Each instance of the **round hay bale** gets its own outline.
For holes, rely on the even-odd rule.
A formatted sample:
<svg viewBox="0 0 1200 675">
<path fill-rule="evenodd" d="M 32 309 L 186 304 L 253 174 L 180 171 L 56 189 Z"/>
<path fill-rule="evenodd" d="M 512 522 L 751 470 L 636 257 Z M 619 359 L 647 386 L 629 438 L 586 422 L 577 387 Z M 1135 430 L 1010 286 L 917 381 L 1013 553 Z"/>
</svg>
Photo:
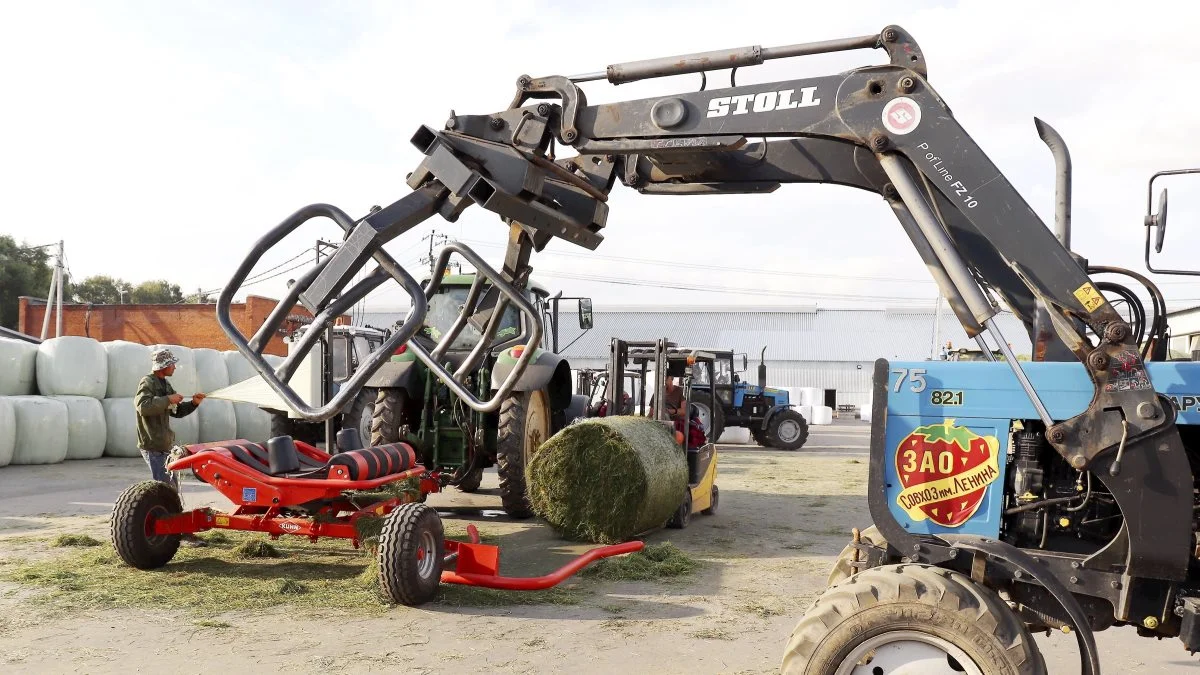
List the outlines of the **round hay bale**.
<svg viewBox="0 0 1200 675">
<path fill-rule="evenodd" d="M 101 403 L 105 414 L 106 430 L 106 438 L 104 455 L 110 457 L 141 457 L 140 452 L 137 445 L 136 414 L 133 397 L 104 399 Z"/>
<path fill-rule="evenodd" d="M 246 358 L 239 352 L 235 350 L 221 352 L 222 357 L 226 365 L 229 382 L 231 384 L 236 384 L 257 376 L 257 373 Z"/>
<path fill-rule="evenodd" d="M 197 391 L 207 393 L 230 385 L 228 370 L 221 352 L 216 350 L 204 348 L 192 349 L 197 373 L 197 381 L 198 387 Z"/>
<path fill-rule="evenodd" d="M 62 462 L 67 457 L 68 447 L 67 408 L 64 402 L 42 396 L 15 396 L 9 398 L 15 414 L 15 439 L 14 450 L 10 464 L 15 465 L 54 464 Z"/>
<path fill-rule="evenodd" d="M 147 345 L 121 340 L 101 343 L 107 355 L 108 367 L 108 379 L 107 388 L 104 398 L 130 398 L 134 396 L 141 378 L 152 372 L 151 350 Z"/>
<path fill-rule="evenodd" d="M 167 379 L 177 393 L 183 395 L 185 399 L 190 399 L 192 394 L 199 392 L 195 357 L 192 349 L 185 346 L 156 344 L 151 346 L 152 351 L 164 347 L 170 350 L 179 361 L 174 374 Z"/>
<path fill-rule="evenodd" d="M 271 437 L 271 415 L 254 404 L 242 402 L 233 402 L 234 412 L 236 419 L 236 434 L 237 438 L 263 444 Z M 212 401 L 205 401 L 204 405 Z"/>
<path fill-rule="evenodd" d="M 11 402 L 7 397 L 0 397 L 0 467 L 4 467 L 11 463 L 15 447 L 16 435 L 15 411 Z"/>
<path fill-rule="evenodd" d="M 184 417 L 180 418 L 170 417 L 169 422 L 171 429 L 175 435 L 175 444 L 182 445 L 186 445 L 195 444 L 200 442 L 200 422 L 199 411 L 197 410 Z"/>
<path fill-rule="evenodd" d="M 0 337 L 0 396 L 31 395 L 36 393 L 36 364 L 38 352 L 38 345 L 20 340 Z"/>
<path fill-rule="evenodd" d="M 199 442 L 203 443 L 232 440 L 237 439 L 237 420 L 233 402 L 219 399 L 209 399 L 202 402 L 193 415 L 199 417 Z"/>
<path fill-rule="evenodd" d="M 107 435 L 105 412 L 101 401 L 95 398 L 80 396 L 54 396 L 53 398 L 66 404 L 67 452 L 65 460 L 82 460 L 95 459 L 103 456 Z"/>
<path fill-rule="evenodd" d="M 36 367 L 37 388 L 42 396 L 71 395 L 103 399 L 107 390 L 108 366 L 107 355 L 101 343 L 91 338 L 76 336 L 62 336 L 45 340 L 38 347 Z"/>
<path fill-rule="evenodd" d="M 659 421 L 637 416 L 616 416 L 589 419 L 566 427 L 550 438 L 538 449 L 528 467 L 529 498 L 534 511 L 564 537 L 596 543 L 616 543 L 663 526 L 682 502 L 687 488 L 687 465 L 683 450 L 675 444 L 672 431 Z"/>
</svg>

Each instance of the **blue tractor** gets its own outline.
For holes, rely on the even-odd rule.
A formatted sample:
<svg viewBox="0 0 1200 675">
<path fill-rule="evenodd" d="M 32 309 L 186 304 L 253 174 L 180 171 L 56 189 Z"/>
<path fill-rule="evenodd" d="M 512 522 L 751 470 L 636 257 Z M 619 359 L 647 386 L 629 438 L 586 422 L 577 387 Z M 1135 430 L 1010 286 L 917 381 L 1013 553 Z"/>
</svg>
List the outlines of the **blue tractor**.
<svg viewBox="0 0 1200 675">
<path fill-rule="evenodd" d="M 696 404 L 705 427 L 713 430 L 713 438 L 719 438 L 725 429 L 731 427 L 747 427 L 753 439 L 761 446 L 794 451 L 803 446 L 809 435 L 808 422 L 791 401 L 787 390 L 766 387 L 765 346 L 758 367 L 758 384 L 744 382 L 738 374 L 747 370 L 747 356 L 741 353 L 742 369 L 738 372 L 734 367 L 734 351 L 705 349 L 716 357 L 710 373 L 707 363 L 697 365 L 692 382 L 692 390 L 703 393 Z M 719 404 L 717 410 L 711 412 L 703 401 L 711 389 L 715 391 L 713 397 Z"/>
</svg>

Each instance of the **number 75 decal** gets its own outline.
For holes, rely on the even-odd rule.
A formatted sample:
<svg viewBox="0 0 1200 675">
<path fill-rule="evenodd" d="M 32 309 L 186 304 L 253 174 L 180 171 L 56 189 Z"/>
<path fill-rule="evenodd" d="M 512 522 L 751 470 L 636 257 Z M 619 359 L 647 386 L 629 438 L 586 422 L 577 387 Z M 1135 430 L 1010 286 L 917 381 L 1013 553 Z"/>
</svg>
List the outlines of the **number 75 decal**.
<svg viewBox="0 0 1200 675">
<path fill-rule="evenodd" d="M 898 369 L 890 371 L 899 375 L 895 382 L 893 391 L 899 393 L 906 379 L 911 383 L 910 390 L 915 393 L 919 393 L 925 390 L 927 385 L 925 377 L 926 369 Z"/>
</svg>

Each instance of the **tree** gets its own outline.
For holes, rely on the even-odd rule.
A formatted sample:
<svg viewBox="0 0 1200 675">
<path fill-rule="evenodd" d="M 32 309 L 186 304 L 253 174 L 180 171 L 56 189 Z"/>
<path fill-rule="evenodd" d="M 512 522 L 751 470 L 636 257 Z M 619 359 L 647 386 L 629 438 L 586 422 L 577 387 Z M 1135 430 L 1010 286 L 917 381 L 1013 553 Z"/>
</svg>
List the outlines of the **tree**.
<svg viewBox="0 0 1200 675">
<path fill-rule="evenodd" d="M 26 242 L 19 244 L 10 235 L 0 235 L 0 325 L 12 329 L 18 329 L 19 297 L 30 296 L 45 299 L 49 291 L 54 269 L 50 261 L 51 255 L 47 249 L 39 248 L 29 248 Z M 64 272 L 64 299 L 70 297 L 68 281 Z"/>
<path fill-rule="evenodd" d="M 131 290 L 132 302 L 140 304 L 174 304 L 183 302 L 184 298 L 180 286 L 176 284 L 172 284 L 165 280 L 153 280 L 140 283 Z"/>
<path fill-rule="evenodd" d="M 130 283 L 122 279 L 115 278 L 105 275 L 95 275 L 86 278 L 73 286 L 73 296 L 77 302 L 100 304 L 118 304 L 122 302 L 122 293 L 124 293 L 125 301 L 128 301 L 133 289 Z"/>
</svg>

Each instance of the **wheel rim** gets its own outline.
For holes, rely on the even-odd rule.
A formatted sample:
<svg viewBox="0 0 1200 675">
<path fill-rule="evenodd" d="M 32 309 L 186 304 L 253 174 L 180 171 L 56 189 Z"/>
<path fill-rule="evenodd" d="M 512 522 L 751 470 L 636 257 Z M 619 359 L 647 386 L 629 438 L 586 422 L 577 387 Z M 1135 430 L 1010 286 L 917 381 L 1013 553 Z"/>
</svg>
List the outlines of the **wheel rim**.
<svg viewBox="0 0 1200 675">
<path fill-rule="evenodd" d="M 524 454 L 526 459 L 532 457 L 542 443 L 546 441 L 549 435 L 550 416 L 544 392 L 531 392 L 527 409 L 524 430 Z"/>
<path fill-rule="evenodd" d="M 374 404 L 371 402 L 364 406 L 358 424 L 358 430 L 360 439 L 364 445 L 370 446 L 372 439 L 372 422 L 374 410 Z"/>
<path fill-rule="evenodd" d="M 419 576 L 425 580 L 431 577 L 435 568 L 436 556 L 441 554 L 435 548 L 436 543 L 432 532 L 428 531 L 422 531 L 418 540 L 417 557 L 417 571 Z"/>
<path fill-rule="evenodd" d="M 941 638 L 917 631 L 892 631 L 871 637 L 860 644 L 846 656 L 835 675 L 962 675 L 984 675 L 982 670 L 958 647 Z"/>
<path fill-rule="evenodd" d="M 153 506 L 147 513 L 144 525 L 144 531 L 148 544 L 153 547 L 160 546 L 168 535 L 158 535 L 154 534 L 154 524 L 160 518 L 170 514 L 164 506 Z"/>
<path fill-rule="evenodd" d="M 694 403 L 698 411 L 698 416 L 704 428 L 708 434 L 712 434 L 711 417 L 712 417 L 710 409 L 706 404 L 698 403 Z"/>
<path fill-rule="evenodd" d="M 777 435 L 780 441 L 787 443 L 793 442 L 800 437 L 800 425 L 794 420 L 786 419 L 781 421 L 777 427 Z"/>
</svg>

